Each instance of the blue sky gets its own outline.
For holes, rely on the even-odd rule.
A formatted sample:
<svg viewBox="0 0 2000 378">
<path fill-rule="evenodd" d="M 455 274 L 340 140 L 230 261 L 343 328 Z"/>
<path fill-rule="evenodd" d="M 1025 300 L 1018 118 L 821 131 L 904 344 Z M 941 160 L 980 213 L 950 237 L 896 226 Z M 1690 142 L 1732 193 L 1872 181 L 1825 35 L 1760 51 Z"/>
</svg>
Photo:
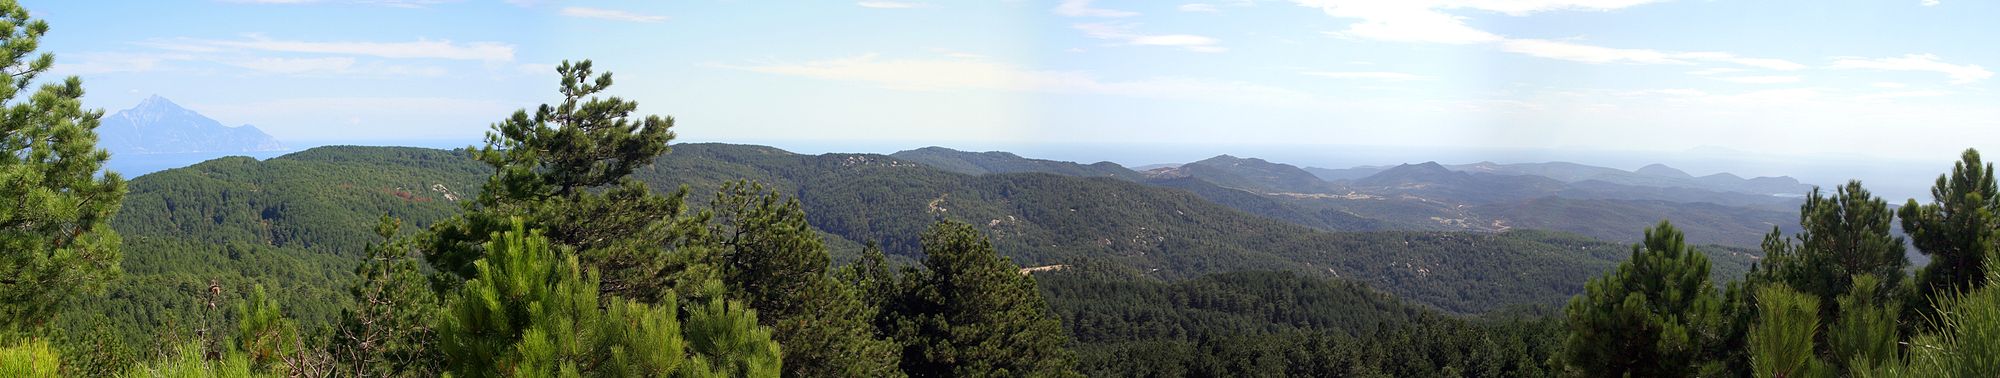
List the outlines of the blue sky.
<svg viewBox="0 0 2000 378">
<path fill-rule="evenodd" d="M 1394 146 L 1411 148 L 1577 148 L 1660 153 L 1710 147 L 1796 156 L 1841 156 L 1947 162 L 1965 147 L 2000 147 L 2000 108 L 1992 69 L 2000 69 L 2000 2 L 1953 0 L 1811 1 L 1594 0 L 996 1 L 623 1 L 275 0 L 118 2 L 27 0 L 22 3 L 54 26 L 43 47 L 58 54 L 57 71 L 85 78 L 88 105 L 116 112 L 156 93 L 229 124 L 254 124 L 283 140 L 472 140 L 512 110 L 554 100 L 554 63 L 583 57 L 616 74 L 615 93 L 640 101 L 644 112 L 676 116 L 683 141 L 727 141 L 856 150 L 944 145 L 978 149 L 1043 144 L 1152 146 Z"/>
</svg>

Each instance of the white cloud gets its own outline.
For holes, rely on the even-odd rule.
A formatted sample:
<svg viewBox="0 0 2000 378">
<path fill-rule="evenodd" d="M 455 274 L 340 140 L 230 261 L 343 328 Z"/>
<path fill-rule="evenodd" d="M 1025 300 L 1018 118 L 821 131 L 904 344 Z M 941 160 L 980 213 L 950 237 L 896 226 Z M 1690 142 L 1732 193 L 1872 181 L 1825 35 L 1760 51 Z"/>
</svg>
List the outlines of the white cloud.
<svg viewBox="0 0 2000 378">
<path fill-rule="evenodd" d="M 1426 80 L 1433 79 L 1427 76 L 1398 72 L 1372 71 L 1348 72 L 1320 71 L 1311 71 L 1301 73 L 1305 75 L 1341 79 L 1365 79 L 1389 81 L 1403 81 Z"/>
<path fill-rule="evenodd" d="M 1056 14 L 1068 17 L 1092 17 L 1115 18 L 1136 16 L 1138 13 L 1129 11 L 1097 8 L 1091 6 L 1092 0 L 1062 0 L 1053 10 Z"/>
<path fill-rule="evenodd" d="M 1805 65 L 1779 59 L 1739 57 L 1729 53 L 1717 52 L 1677 52 L 1646 49 L 1634 49 L 1614 48 L 1538 39 L 1511 39 L 1501 43 L 1501 50 L 1538 57 L 1596 64 L 1616 63 L 1635 64 L 1669 64 L 1692 65 L 1701 62 L 1727 63 L 1759 68 L 1785 71 L 1803 69 Z M 1713 71 L 1699 74 L 1721 73 Z"/>
<path fill-rule="evenodd" d="M 1924 6 L 1935 6 L 1940 4 L 1940 0 L 1921 0 L 1920 4 Z"/>
<path fill-rule="evenodd" d="M 1295 0 L 1298 5 L 1318 8 L 1328 15 L 1337 18 L 1358 19 L 1345 30 L 1326 34 L 1346 38 L 1361 38 L 1387 41 L 1462 44 L 1498 41 L 1502 37 L 1466 25 L 1461 17 L 1437 11 L 1428 4 L 1409 1 Z"/>
<path fill-rule="evenodd" d="M 65 54 L 58 57 L 50 72 L 58 75 L 82 75 L 112 73 L 149 72 L 165 70 L 163 63 L 171 61 L 183 61 L 196 59 L 193 55 L 182 53 L 119 53 L 89 52 Z"/>
<path fill-rule="evenodd" d="M 1189 3 L 1178 6 L 1177 10 L 1184 12 L 1217 12 L 1218 8 L 1211 4 L 1201 3 Z"/>
<path fill-rule="evenodd" d="M 433 40 L 421 39 L 409 42 L 303 41 L 276 40 L 254 34 L 244 40 L 193 40 L 153 41 L 145 44 L 158 48 L 177 51 L 200 52 L 213 52 L 228 49 L 238 49 L 275 52 L 329 54 L 370 56 L 386 58 L 474 60 L 494 62 L 511 61 L 514 57 L 514 46 L 495 42 L 476 42 L 461 44 L 446 40 Z"/>
<path fill-rule="evenodd" d="M 1738 83 L 1753 84 L 1773 84 L 1796 83 L 1802 81 L 1802 78 L 1798 76 L 1739 76 L 1737 77 L 1731 77 L 1717 78 L 1720 80 Z"/>
<path fill-rule="evenodd" d="M 1642 49 L 1624 49 L 1585 45 L 1556 41 L 1532 39 L 1516 39 L 1503 42 L 1500 48 L 1504 51 L 1539 57 L 1596 64 L 1615 63 L 1650 64 L 1693 64 L 1693 62 L 1678 58 L 1671 54 L 1658 51 Z"/>
<path fill-rule="evenodd" d="M 930 4 L 916 2 L 900 1 L 891 1 L 874 0 L 870 1 L 860 1 L 855 4 L 866 8 L 887 9 L 901 9 L 924 8 L 930 7 Z"/>
<path fill-rule="evenodd" d="M 338 3 L 378 5 L 399 8 L 421 8 L 432 5 L 456 2 L 460 0 L 345 0 Z M 330 2 L 323 0 L 224 0 L 224 2 L 258 4 L 306 4 Z"/>
<path fill-rule="evenodd" d="M 581 7 L 567 7 L 560 10 L 561 15 L 572 17 L 643 23 L 657 23 L 667 20 L 666 16 L 644 14 L 621 10 Z"/>
<path fill-rule="evenodd" d="M 1684 88 L 1670 88 L 1668 89 L 1661 89 L 1634 91 L 1622 93 L 1619 95 L 1632 96 L 1659 95 L 1686 97 L 1696 97 L 1709 95 L 1708 93 L 1700 90 Z"/>
<path fill-rule="evenodd" d="M 1934 97 L 1950 96 L 1954 92 L 1933 90 L 1917 90 L 1915 91 L 1898 91 L 1878 93 L 1859 96 L 1855 98 L 1859 100 L 1883 100 L 1907 98 Z"/>
<path fill-rule="evenodd" d="M 1399 0 L 1394 1 L 1372 0 L 1293 0 L 1296 5 L 1318 9 L 1332 17 L 1356 20 L 1345 30 L 1328 34 L 1345 37 L 1404 42 L 1422 42 L 1460 44 L 1500 41 L 1500 36 L 1469 26 L 1464 22 L 1465 18 L 1444 12 L 1449 9 L 1468 9 L 1503 13 L 1512 16 L 1523 16 L 1535 13 L 1562 10 L 1607 11 L 1656 2 L 1662 0 L 1443 0 L 1421 1 Z"/>
<path fill-rule="evenodd" d="M 1084 23 L 1073 25 L 1073 27 L 1084 32 L 1089 37 L 1099 39 L 1117 41 L 1127 45 L 1176 47 L 1195 52 L 1216 53 L 1227 51 L 1224 47 L 1219 46 L 1219 40 L 1204 36 L 1184 34 L 1142 34 L 1132 31 L 1136 24 Z"/>
<path fill-rule="evenodd" d="M 1974 82 L 1992 77 L 1993 73 L 1976 64 L 1957 65 L 1941 62 L 1935 54 L 1909 54 L 1901 57 L 1880 58 L 1872 59 L 1853 57 L 1840 57 L 1829 67 L 1839 69 L 1856 69 L 1935 72 L 1944 74 L 1951 78 L 1951 83 L 1962 84 Z"/>
<path fill-rule="evenodd" d="M 1710 68 L 1706 69 L 1687 72 L 1691 75 L 1699 75 L 1703 76 L 1721 74 L 1742 72 L 1746 69 L 1736 68 Z"/>
<path fill-rule="evenodd" d="M 338 73 L 348 71 L 355 63 L 355 59 L 350 57 L 296 58 L 276 58 L 267 57 L 241 61 L 229 62 L 223 62 L 230 65 L 267 73 L 288 74 L 323 73 Z"/>
<path fill-rule="evenodd" d="M 920 91 L 994 90 L 1007 91 L 1094 94 L 1136 97 L 1243 102 L 1262 104 L 1294 104 L 1310 100 L 1311 96 L 1303 92 L 1242 82 L 1184 78 L 1154 78 L 1124 81 L 1103 80 L 1084 72 L 1032 70 L 1008 64 L 984 60 L 948 59 L 886 59 L 874 54 L 800 63 L 778 63 L 746 66 L 714 65 L 719 67 L 781 75 L 866 83 L 888 89 Z"/>
</svg>

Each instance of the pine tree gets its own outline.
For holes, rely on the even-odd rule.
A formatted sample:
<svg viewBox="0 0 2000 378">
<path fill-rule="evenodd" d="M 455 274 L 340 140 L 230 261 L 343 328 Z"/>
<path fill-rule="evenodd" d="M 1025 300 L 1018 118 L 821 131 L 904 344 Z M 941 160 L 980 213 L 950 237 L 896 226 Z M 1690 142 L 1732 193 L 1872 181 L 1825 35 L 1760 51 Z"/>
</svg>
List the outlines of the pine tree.
<svg viewBox="0 0 2000 378">
<path fill-rule="evenodd" d="M 691 314 L 687 321 L 687 341 L 695 355 L 688 368 L 695 376 L 718 377 L 778 377 L 783 371 L 783 358 L 777 342 L 773 342 L 772 330 L 758 325 L 756 312 L 736 302 L 715 298 Z"/>
<path fill-rule="evenodd" d="M 770 340 L 770 331 L 756 326 L 755 312 L 735 308 L 718 297 L 708 304 L 724 308 L 696 313 L 685 330 L 676 314 L 676 300 L 670 294 L 656 306 L 613 297 L 601 310 L 597 277 L 561 246 L 552 246 L 538 230 L 530 231 L 517 219 L 509 231 L 492 235 L 485 246 L 488 256 L 473 263 L 476 274 L 451 296 L 440 314 L 439 339 L 447 370 L 460 377 L 521 376 L 657 376 L 721 372 L 754 376 L 776 376 L 782 365 L 777 344 Z"/>
<path fill-rule="evenodd" d="M 475 149 L 473 156 L 495 168 L 469 213 L 433 226 L 425 258 L 441 271 L 465 278 L 475 273 L 470 264 L 486 253 L 479 248 L 492 232 L 505 231 L 511 218 L 522 218 L 533 228 L 542 229 L 552 243 L 574 249 L 584 264 L 602 272 L 605 292 L 643 301 L 659 300 L 668 285 L 662 247 L 675 241 L 683 232 L 679 218 L 684 209 L 685 188 L 668 197 L 653 193 L 644 183 L 630 177 L 631 172 L 667 152 L 674 119 L 660 116 L 631 117 L 638 103 L 615 97 L 596 97 L 612 84 L 611 73 L 594 76 L 590 60 L 558 65 L 563 101 L 553 105 L 544 104 L 531 113 L 524 109 L 492 127 L 484 147 Z"/>
<path fill-rule="evenodd" d="M 73 76 L 56 83 L 46 83 L 24 100 L 17 98 L 54 63 L 52 53 L 34 53 L 49 27 L 45 21 L 30 19 L 28 11 L 13 1 L 0 2 L 0 81 L 0 106 L 4 106 L 4 117 L 0 117 L 0 342 L 9 338 L 9 334 L 32 333 L 54 317 L 68 299 L 80 294 L 97 293 L 120 274 L 121 240 L 107 223 L 119 207 L 126 188 L 120 175 L 108 171 L 100 176 L 98 171 L 110 155 L 96 147 L 96 133 L 102 111 L 84 111 L 79 100 L 85 94 L 80 80 Z"/>
<path fill-rule="evenodd" d="M 1880 297 L 1876 292 L 1880 285 L 1880 280 L 1870 275 L 1854 276 L 1852 289 L 1837 299 L 1839 307 L 1843 309 L 1842 317 L 1829 327 L 1827 336 L 1832 363 L 1848 371 L 1864 371 L 1896 362 L 1898 350 L 1897 313 L 1901 308 L 1900 304 L 1893 302 L 1874 302 Z"/>
<path fill-rule="evenodd" d="M 401 221 L 384 215 L 375 230 L 383 242 L 368 246 L 365 260 L 355 273 L 361 278 L 350 289 L 357 307 L 344 312 L 339 329 L 335 331 L 335 357 L 341 362 L 344 374 L 360 377 L 393 376 L 433 376 L 438 374 L 435 326 L 435 316 L 439 304 L 422 273 L 409 238 L 397 238 Z"/>
<path fill-rule="evenodd" d="M 1904 229 L 1916 249 L 1931 257 L 1931 262 L 1920 270 L 1917 279 L 1917 307 L 1921 309 L 1935 308 L 1929 301 L 1943 294 L 1963 293 L 1984 285 L 1984 258 L 1995 246 L 1992 234 L 2000 224 L 1994 217 L 2000 213 L 2000 188 L 1996 188 L 1993 164 L 1983 162 L 1977 150 L 1967 149 L 1948 175 L 1940 175 L 1931 191 L 1934 203 L 1920 204 L 1911 198 L 1898 212 Z"/>
<path fill-rule="evenodd" d="M 1814 352 L 1814 339 L 1820 324 L 1818 298 L 1789 288 L 1782 284 L 1773 284 L 1759 289 L 1756 295 L 1759 309 L 1759 320 L 1751 329 L 1748 341 L 1753 372 L 1756 377 L 1784 377 L 1805 378 L 1826 376 L 1830 373 Z"/>
<path fill-rule="evenodd" d="M 1946 294 L 1938 301 L 1940 308 L 1933 312 L 1939 314 L 1933 327 L 1938 333 L 1914 338 L 1910 341 L 1908 367 L 1889 370 L 1911 377 L 1988 377 L 2000 370 L 2000 288 L 1990 285 L 1962 294 Z M 1989 255 L 1983 265 L 1990 266 L 2000 262 L 2000 256 Z M 2000 272 L 1989 271 L 1984 274 L 1987 281 L 2000 279 Z"/>
<path fill-rule="evenodd" d="M 1812 191 L 1801 208 L 1801 232 L 1789 240 L 1782 239 L 1775 230 L 1765 243 L 1765 273 L 1771 281 L 1784 283 L 1789 287 L 1820 299 L 1820 318 L 1837 320 L 1839 316 L 1837 297 L 1850 291 L 1854 276 L 1869 275 L 1880 278 L 1881 284 L 1869 303 L 1888 303 L 1902 289 L 1903 271 L 1909 262 L 1904 256 L 1904 239 L 1892 235 L 1890 222 L 1894 214 L 1889 211 L 1885 201 L 1872 196 L 1858 181 L 1851 181 L 1830 196 L 1822 196 L 1817 188 Z"/>
<path fill-rule="evenodd" d="M 1573 298 L 1565 310 L 1570 328 L 1558 357 L 1571 375 L 1655 377 L 1691 376 L 1704 371 L 1721 371 L 1720 361 L 1703 361 L 1718 345 L 1723 321 L 1720 296 L 1709 279 L 1709 263 L 1706 256 L 1686 245 L 1682 234 L 1666 221 L 1645 232 L 1645 242 L 1633 246 L 1631 258 L 1613 272 L 1589 282 L 1583 295 Z"/>
<path fill-rule="evenodd" d="M 869 321 L 876 311 L 862 302 L 856 289 L 836 279 L 828 270 L 830 259 L 817 231 L 808 224 L 798 202 L 767 191 L 761 185 L 745 182 L 726 184 L 711 204 L 712 217 L 706 242 L 722 252 L 715 258 L 732 299 L 741 300 L 756 310 L 763 325 L 775 328 L 777 339 L 789 351 L 785 357 L 786 376 L 799 377 L 842 376 L 898 376 L 894 344 L 876 337 Z"/>
<path fill-rule="evenodd" d="M 263 285 L 254 285 L 251 295 L 247 300 L 236 302 L 236 311 L 241 317 L 238 324 L 236 347 L 247 355 L 254 368 L 261 370 L 269 367 L 281 359 L 298 352 L 301 340 L 296 324 L 284 316 L 280 307 L 276 300 L 268 297 Z"/>
<path fill-rule="evenodd" d="M 903 344 L 902 370 L 913 376 L 1073 376 L 1073 356 L 1066 348 L 1067 331 L 1049 310 L 1032 276 L 1021 274 L 1017 266 L 998 255 L 980 231 L 964 223 L 945 221 L 933 226 L 921 238 L 926 256 L 923 270 L 907 270 L 900 280 L 898 297 L 890 301 L 882 323 L 891 325 L 897 340 Z"/>
</svg>

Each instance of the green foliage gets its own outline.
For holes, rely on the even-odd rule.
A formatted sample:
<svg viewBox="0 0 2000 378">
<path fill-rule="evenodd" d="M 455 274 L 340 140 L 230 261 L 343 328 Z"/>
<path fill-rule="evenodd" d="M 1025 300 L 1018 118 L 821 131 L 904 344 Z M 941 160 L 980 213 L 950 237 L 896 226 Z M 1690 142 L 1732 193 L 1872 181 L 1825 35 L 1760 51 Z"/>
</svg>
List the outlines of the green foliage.
<svg viewBox="0 0 2000 378">
<path fill-rule="evenodd" d="M 1829 375 L 1829 370 L 1814 354 L 1814 338 L 1820 323 L 1818 298 L 1809 294 L 1795 291 L 1781 284 L 1774 284 L 1761 289 L 1756 293 L 1759 312 L 1758 322 L 1751 329 L 1748 341 L 1751 363 L 1756 377 L 1817 377 Z"/>
<path fill-rule="evenodd" d="M 1775 229 L 1767 239 L 1764 249 L 1767 256 L 1764 267 L 1772 280 L 1820 299 L 1820 319 L 1839 319 L 1838 302 L 1832 299 L 1851 291 L 1853 276 L 1868 275 L 1880 278 L 1881 286 L 1867 302 L 1886 303 L 1900 290 L 1908 260 L 1904 256 L 1903 238 L 1892 235 L 1890 223 L 1894 215 L 1882 199 L 1874 197 L 1856 181 L 1851 181 L 1831 196 L 1822 196 L 1817 189 L 1810 193 L 1801 209 L 1800 221 L 1803 231 L 1789 240 L 1781 239 Z"/>
<path fill-rule="evenodd" d="M 35 52 L 49 27 L 45 21 L 31 19 L 27 10 L 11 0 L 0 4 L 0 58 L 0 71 L 0 103 L 6 116 L 0 118 L 0 341 L 22 333 L 35 333 L 58 313 L 75 295 L 99 293 L 120 274 L 120 235 L 108 225 L 126 191 L 124 180 L 115 172 L 97 173 L 110 154 L 97 148 L 95 131 L 103 112 L 83 110 L 80 98 L 85 94 L 80 80 L 73 76 L 56 83 L 46 83 L 22 100 L 23 92 L 53 64 L 53 54 Z"/>
<path fill-rule="evenodd" d="M 216 356 L 205 356 L 205 348 L 197 343 L 187 343 L 176 346 L 175 352 L 157 361 L 139 364 L 131 367 L 117 376 L 127 378 L 242 378 L 275 376 L 271 374 L 253 373 L 251 359 L 243 353 L 232 349 L 222 351 Z"/>
<path fill-rule="evenodd" d="M 917 236 L 939 218 L 969 223 L 990 233 L 994 245 L 1016 263 L 1031 266 L 1069 264 L 1089 258 L 1131 267 L 1166 278 L 1183 279 L 1221 272 L 1286 270 L 1363 282 L 1414 301 L 1461 313 L 1477 313 L 1519 304 L 1554 305 L 1581 291 L 1586 278 L 1603 273 L 1625 257 L 1625 247 L 1570 234 L 1527 230 L 1492 233 L 1428 232 L 1328 232 L 1248 214 L 1215 204 L 1189 192 L 1106 178 L 1083 178 L 1034 173 L 960 175 L 878 155 L 841 154 L 799 155 L 768 147 L 712 144 L 677 144 L 673 154 L 633 173 L 656 187 L 686 186 L 693 191 L 711 192 L 744 177 L 762 182 L 774 191 L 798 198 L 810 224 L 832 236 L 828 244 L 845 239 L 856 245 L 879 244 L 889 261 L 923 257 Z M 1717 271 L 1744 269 L 1755 254 L 1716 253 Z M 836 249 L 830 251 L 838 262 L 847 260 Z"/>
<path fill-rule="evenodd" d="M 465 279 L 474 273 L 470 264 L 484 253 L 479 248 L 487 235 L 507 229 L 510 219 L 521 218 L 535 228 L 544 230 L 552 243 L 574 249 L 585 264 L 605 274 L 603 286 L 608 293 L 646 301 L 659 300 L 673 284 L 667 277 L 672 265 L 663 263 L 661 246 L 671 244 L 687 232 L 677 220 L 682 213 L 685 190 L 666 197 L 652 192 L 646 184 L 629 177 L 633 170 L 668 152 L 673 119 L 651 115 L 635 121 L 628 118 L 638 104 L 615 97 L 595 97 L 612 84 L 610 72 L 592 78 L 592 64 L 587 60 L 573 64 L 566 61 L 556 69 L 562 77 L 560 92 L 564 97 L 557 105 L 541 105 L 532 115 L 525 109 L 494 125 L 486 137 L 486 145 L 472 152 L 475 158 L 495 169 L 480 192 L 471 212 L 431 228 L 425 259 L 440 271 Z"/>
<path fill-rule="evenodd" d="M 1074 336 L 1079 371 L 1090 376 L 1409 376 L 1539 377 L 1548 375 L 1545 364 L 1561 333 L 1557 322 L 1544 316 L 1500 316 L 1490 319 L 1463 319 L 1400 300 L 1357 283 L 1319 278 L 1288 272 L 1232 272 L 1179 281 L 1147 279 L 1109 267 L 1082 266 L 1035 274 L 1051 306 Z"/>
<path fill-rule="evenodd" d="M 1964 294 L 1947 294 L 1937 300 L 1938 306 L 1932 327 L 1937 332 L 1912 338 L 1909 344 L 1907 361 L 1903 364 L 1882 364 L 1874 371 L 1862 372 L 1872 376 L 1901 377 L 1987 377 L 2000 370 L 2000 290 L 1990 285 Z M 1987 282 L 2000 277 L 2000 272 L 1990 270 L 1983 273 Z M 1983 266 L 1994 266 L 2000 257 L 1988 255 Z"/>
<path fill-rule="evenodd" d="M 516 111 L 511 117 L 495 125 L 487 135 L 487 146 L 478 150 L 475 157 L 498 170 L 481 196 L 483 203 L 503 202 L 500 198 L 540 198 L 564 196 L 582 190 L 623 182 L 635 168 L 666 152 L 673 122 L 671 117 L 647 116 L 635 122 L 626 118 L 638 107 L 637 102 L 623 100 L 617 97 L 599 98 L 593 96 L 613 84 L 610 72 L 592 78 L 592 62 L 585 60 L 574 64 L 565 61 L 555 69 L 562 77 L 560 91 L 565 99 L 556 105 L 542 105 L 532 115 L 526 110 Z"/>
<path fill-rule="evenodd" d="M 1866 371 L 1895 361 L 1898 355 L 1897 313 L 1902 307 L 1894 302 L 1877 302 L 1880 280 L 1872 276 L 1862 275 L 1854 278 L 1851 290 L 1837 299 L 1838 305 L 1843 311 L 1842 316 L 1828 328 L 1827 338 L 1831 360 L 1848 371 Z"/>
<path fill-rule="evenodd" d="M 1708 259 L 1685 244 L 1683 235 L 1669 223 L 1663 222 L 1646 232 L 1645 243 L 1632 246 L 1631 259 L 1603 277 L 1591 280 L 1584 294 L 1572 299 L 1565 311 L 1570 329 L 1558 358 L 1569 375 L 1602 377 L 1615 376 L 1661 377 L 1692 376 L 1704 371 L 1719 371 L 1722 366 L 1701 359 L 1718 347 L 1717 331 L 1722 326 L 1721 297 L 1709 280 Z"/>
<path fill-rule="evenodd" d="M 783 358 L 778 343 L 773 341 L 772 330 L 758 325 L 757 313 L 736 302 L 715 298 L 693 312 L 687 320 L 687 342 L 694 355 L 689 367 L 693 376 L 714 377 L 778 377 L 783 370 Z"/>
<path fill-rule="evenodd" d="M 786 376 L 802 377 L 839 376 L 899 376 L 894 343 L 876 338 L 869 320 L 875 316 L 875 309 L 863 303 L 855 289 L 831 276 L 828 254 L 819 234 L 807 222 L 798 202 L 768 191 L 760 185 L 745 182 L 726 185 L 709 205 L 709 228 L 701 244 L 719 252 L 713 259 L 728 287 L 729 298 L 742 301 L 757 311 L 762 324 L 773 328 L 778 342 L 791 350 L 785 357 Z"/>
<path fill-rule="evenodd" d="M 340 325 L 334 334 L 334 354 L 341 364 L 343 371 L 356 376 L 420 376 L 435 375 L 440 357 L 436 354 L 435 315 L 439 302 L 421 271 L 409 238 L 396 238 L 401 221 L 384 215 L 376 230 L 384 243 L 369 246 L 367 259 L 355 273 L 361 278 L 350 288 L 356 307 L 343 313 Z"/>
<path fill-rule="evenodd" d="M 964 223 L 940 222 L 922 236 L 926 257 L 923 270 L 907 269 L 898 279 L 898 292 L 877 294 L 893 296 L 879 321 L 903 346 L 902 370 L 912 376 L 1034 376 L 1073 375 L 1073 355 L 1064 347 L 1068 338 L 1058 318 L 1051 314 L 1032 277 L 1023 274 L 1017 266 L 999 257 L 982 232 Z"/>
<path fill-rule="evenodd" d="M 0 347 L 0 376 L 9 377 L 36 378 L 50 378 L 62 376 L 62 359 L 46 340 L 34 340 L 21 344 L 4 347 Z"/>
<path fill-rule="evenodd" d="M 277 302 L 267 296 L 263 285 L 256 285 L 247 301 L 237 301 L 236 312 L 241 315 L 237 328 L 237 343 L 235 347 L 247 354 L 254 367 L 268 367 L 280 359 L 298 352 L 302 345 L 298 329 L 292 321 L 285 318 Z"/>
<path fill-rule="evenodd" d="M 1930 300 L 1941 296 L 1966 292 L 1983 286 L 1985 279 L 1985 258 L 1995 246 L 1996 213 L 2000 213 L 2000 188 L 1996 188 L 1993 164 L 1983 164 L 1977 150 L 1968 149 L 1947 175 L 1940 175 L 1932 189 L 1933 202 L 1919 205 L 1913 198 L 1898 210 L 1903 229 L 1917 249 L 1931 258 L 1931 262 L 1919 271 L 1917 277 L 1917 299 L 1920 309 L 1935 309 Z"/>
<path fill-rule="evenodd" d="M 755 312 L 726 308 L 722 302 L 710 302 L 711 309 L 696 313 L 684 331 L 675 314 L 675 302 L 671 294 L 656 307 L 614 298 L 601 311 L 597 275 L 581 267 L 576 257 L 549 243 L 538 230 L 531 231 L 518 219 L 510 231 L 493 235 L 485 246 L 488 256 L 473 263 L 476 274 L 447 299 L 438 328 L 439 345 L 447 370 L 458 376 L 473 377 L 527 375 L 653 376 L 718 369 L 731 373 L 775 373 L 779 367 L 777 345 L 769 340 L 769 331 L 756 328 Z M 685 353 L 694 352 L 693 363 Z"/>
</svg>

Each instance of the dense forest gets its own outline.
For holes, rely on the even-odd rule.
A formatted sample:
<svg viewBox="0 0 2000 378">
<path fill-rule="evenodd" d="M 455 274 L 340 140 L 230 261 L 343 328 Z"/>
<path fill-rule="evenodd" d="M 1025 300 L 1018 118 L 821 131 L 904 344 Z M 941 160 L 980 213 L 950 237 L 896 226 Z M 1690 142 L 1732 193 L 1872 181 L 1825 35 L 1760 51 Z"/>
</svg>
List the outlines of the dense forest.
<svg viewBox="0 0 2000 378">
<path fill-rule="evenodd" d="M 673 117 L 634 114 L 637 102 L 602 94 L 614 81 L 587 60 L 559 64 L 559 101 L 515 112 L 492 125 L 482 146 L 453 151 L 389 147 L 325 147 L 267 160 L 225 158 L 128 180 L 101 168 L 108 158 L 93 133 L 103 112 L 83 109 L 80 79 L 37 81 L 54 59 L 35 50 L 49 27 L 12 3 L 0 3 L 2 54 L 0 138 L 0 215 L 0 376 L 246 377 L 253 376 L 921 376 L 1473 376 L 1977 377 L 2000 371 L 2000 290 L 1987 287 L 2000 243 L 2000 194 L 1991 165 L 1970 149 L 1934 186 L 1932 202 L 1891 206 L 1859 183 L 1805 193 L 1795 226 L 1772 227 L 1758 249 L 1692 245 L 1680 225 L 1706 219 L 1660 221 L 1629 246 L 1564 232 L 1328 231 L 1380 224 L 1278 203 L 1201 181 L 1141 179 L 1114 165 L 1074 165 L 993 153 L 940 168 L 892 156 L 863 154 L 802 155 L 756 145 L 674 144 Z M 1931 260 L 1914 267 L 1903 254 L 1912 246 Z M 1278 185 L 1316 185 L 1292 173 Z M 904 157 L 938 160 L 934 149 Z"/>
</svg>

